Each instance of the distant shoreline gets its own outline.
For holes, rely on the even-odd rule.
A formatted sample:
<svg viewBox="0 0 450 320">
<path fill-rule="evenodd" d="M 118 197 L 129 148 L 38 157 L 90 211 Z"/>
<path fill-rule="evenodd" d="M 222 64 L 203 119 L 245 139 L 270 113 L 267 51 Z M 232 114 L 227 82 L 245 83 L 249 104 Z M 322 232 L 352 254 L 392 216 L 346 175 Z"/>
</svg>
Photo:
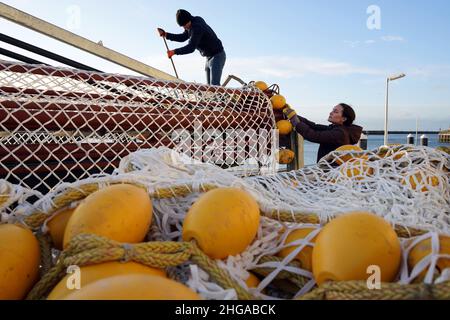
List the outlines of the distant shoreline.
<svg viewBox="0 0 450 320">
<path fill-rule="evenodd" d="M 363 133 L 367 135 L 384 135 L 384 130 L 363 130 Z M 388 131 L 388 134 L 414 134 L 417 132 L 414 130 L 412 131 Z M 421 134 L 438 134 L 441 132 L 439 131 L 419 131 L 416 133 Z"/>
</svg>

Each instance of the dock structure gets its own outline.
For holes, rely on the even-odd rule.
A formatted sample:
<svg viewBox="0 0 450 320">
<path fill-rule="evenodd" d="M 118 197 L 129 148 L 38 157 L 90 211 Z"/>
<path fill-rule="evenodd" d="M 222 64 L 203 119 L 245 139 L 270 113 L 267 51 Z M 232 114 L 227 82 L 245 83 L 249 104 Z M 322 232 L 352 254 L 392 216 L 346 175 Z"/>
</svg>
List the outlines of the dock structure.
<svg viewBox="0 0 450 320">
<path fill-rule="evenodd" d="M 439 136 L 439 142 L 442 143 L 450 143 L 450 127 L 449 129 L 441 131 L 438 136 Z"/>
</svg>

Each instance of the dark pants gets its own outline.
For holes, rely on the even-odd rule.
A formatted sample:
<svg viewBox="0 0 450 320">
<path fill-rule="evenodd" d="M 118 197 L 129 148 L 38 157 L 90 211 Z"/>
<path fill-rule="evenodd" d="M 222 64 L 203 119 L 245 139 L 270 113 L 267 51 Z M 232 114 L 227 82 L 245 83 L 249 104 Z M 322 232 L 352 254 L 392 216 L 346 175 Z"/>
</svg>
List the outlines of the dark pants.
<svg viewBox="0 0 450 320">
<path fill-rule="evenodd" d="M 208 86 L 209 85 L 220 85 L 220 82 L 223 69 L 226 59 L 226 55 L 224 51 L 221 51 L 221 52 L 207 59 L 205 66 L 206 77 Z"/>
</svg>

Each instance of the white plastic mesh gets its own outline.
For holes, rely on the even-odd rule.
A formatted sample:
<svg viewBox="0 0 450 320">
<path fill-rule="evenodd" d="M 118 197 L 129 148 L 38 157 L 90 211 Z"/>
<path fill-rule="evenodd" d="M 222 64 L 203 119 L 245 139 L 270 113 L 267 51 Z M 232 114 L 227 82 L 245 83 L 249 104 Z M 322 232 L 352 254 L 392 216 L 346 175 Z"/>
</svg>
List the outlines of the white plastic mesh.
<svg viewBox="0 0 450 320">
<path fill-rule="evenodd" d="M 348 157 L 347 153 L 332 153 L 317 165 L 292 172 L 264 176 L 241 178 L 214 165 L 196 162 L 167 148 L 140 150 L 124 158 L 114 175 L 104 175 L 70 184 L 63 184 L 31 206 L 21 205 L 14 212 L 14 219 L 19 219 L 37 208 L 45 212 L 52 206 L 52 199 L 67 190 L 89 182 L 95 182 L 105 186 L 115 181 L 132 182 L 147 186 L 149 192 L 166 187 L 188 185 L 192 187 L 192 192 L 187 196 L 153 201 L 155 223 L 149 235 L 149 240 L 181 240 L 183 221 L 188 210 L 200 194 L 201 186 L 212 184 L 218 186 L 233 186 L 245 189 L 253 195 L 264 212 L 280 211 L 296 213 L 314 213 L 324 222 L 334 216 L 357 210 L 369 211 L 381 216 L 392 223 L 431 231 L 427 235 L 419 237 L 414 243 L 437 234 L 450 234 L 450 214 L 449 177 L 450 159 L 447 154 L 427 147 L 398 147 L 384 153 L 380 150 L 359 154 L 365 163 L 354 162 L 364 174 L 353 175 L 352 159 L 338 167 L 329 164 Z M 249 271 L 257 267 L 275 267 L 274 271 L 265 278 L 257 288 L 249 289 L 254 295 L 266 299 L 281 298 L 267 290 L 268 286 L 280 271 L 284 270 L 307 277 L 311 280 L 295 295 L 303 294 L 316 285 L 310 271 L 287 266 L 305 245 L 313 246 L 311 240 L 316 233 L 289 245 L 300 245 L 280 262 L 267 262 L 262 265 L 259 261 L 263 255 L 275 255 L 286 246 L 285 239 L 291 230 L 314 227 L 320 232 L 320 225 L 311 225 L 299 223 L 284 223 L 262 216 L 259 230 L 256 239 L 243 253 L 217 262 L 244 286 Z M 185 265 L 177 270 L 183 281 L 209 299 L 236 299 L 234 290 L 224 290 L 212 282 L 199 267 Z M 407 253 L 412 243 L 403 240 L 403 267 L 397 279 L 403 283 L 409 283 L 422 271 L 429 268 L 432 275 L 437 258 L 448 259 L 448 255 L 439 255 L 439 247 L 412 271 L 407 269 Z M 403 178 L 422 171 L 424 176 L 417 179 L 415 187 Z M 449 277 L 443 272 L 440 282 Z M 432 282 L 433 278 L 427 276 L 424 281 Z M 352 173 L 349 178 L 347 168 Z"/>
<path fill-rule="evenodd" d="M 178 82 L 171 82 L 141 77 L 132 77 L 115 74 L 104 74 L 39 65 L 12 63 L 0 60 L 0 175 L 10 182 L 46 192 L 59 182 L 72 182 L 99 173 L 111 173 L 118 165 L 120 159 L 137 150 L 163 146 L 175 149 L 203 162 L 214 163 L 228 168 L 253 163 L 252 169 L 273 165 L 272 150 L 276 150 L 277 137 L 274 133 L 275 123 L 270 101 L 261 91 L 251 86 L 235 89 Z"/>
<path fill-rule="evenodd" d="M 431 283 L 437 258 L 448 259 L 448 255 L 440 255 L 436 242 L 437 233 L 450 235 L 450 158 L 448 154 L 428 147 L 401 146 L 355 154 L 333 152 L 316 165 L 292 172 L 241 178 L 232 171 L 213 165 L 217 160 L 211 152 L 219 149 L 216 143 L 227 129 L 242 139 L 242 130 L 251 135 L 243 141 L 258 139 L 258 144 L 244 144 L 241 154 L 234 148 L 225 150 L 219 157 L 232 162 L 218 163 L 224 167 L 239 165 L 250 159 L 260 162 L 270 162 L 271 157 L 260 153 L 261 147 L 272 150 L 276 146 L 272 130 L 275 125 L 270 103 L 263 93 L 251 87 L 232 89 L 159 81 L 151 79 L 92 73 L 82 71 L 0 62 L 0 174 L 7 180 L 0 180 L 0 191 L 10 199 L 2 205 L 2 221 L 13 221 L 37 210 L 50 211 L 54 197 L 91 181 L 105 186 L 115 181 L 137 183 L 147 186 L 149 193 L 161 188 L 185 185 L 193 187 L 188 197 L 153 200 L 155 225 L 149 235 L 150 240 L 180 240 L 184 218 L 191 205 L 200 196 L 201 185 L 232 186 L 243 188 L 253 195 L 264 212 L 283 212 L 313 214 L 323 223 L 335 216 L 357 210 L 371 211 L 394 224 L 431 231 L 425 236 L 434 239 L 433 253 L 413 270 L 408 270 L 405 261 L 411 242 L 403 242 L 404 262 L 398 280 L 406 284 L 427 267 L 429 271 L 424 281 Z M 242 254 L 218 261 L 244 288 L 248 272 L 257 267 L 272 267 L 276 268 L 255 288 L 249 290 L 257 296 L 268 299 L 280 298 L 267 288 L 282 269 L 311 279 L 296 295 L 302 295 L 315 285 L 311 272 L 286 266 L 305 245 L 309 245 L 314 234 L 296 244 L 301 245 L 280 262 L 260 263 L 260 256 L 274 255 L 280 251 L 289 232 L 298 228 L 313 227 L 319 231 L 320 225 L 307 225 L 299 223 L 284 223 L 262 216 L 257 238 Z M 185 265 L 175 270 L 183 281 L 209 299 L 236 299 L 235 290 L 224 290 L 212 282 L 204 271 L 193 265 Z M 217 132 L 205 130 L 191 141 L 193 145 L 184 145 L 183 135 L 191 135 L 197 121 L 202 129 L 221 129 Z M 446 270 L 437 281 L 449 279 Z M 47 192 L 57 182 L 64 182 Z M 27 199 L 40 198 L 36 202 Z"/>
</svg>

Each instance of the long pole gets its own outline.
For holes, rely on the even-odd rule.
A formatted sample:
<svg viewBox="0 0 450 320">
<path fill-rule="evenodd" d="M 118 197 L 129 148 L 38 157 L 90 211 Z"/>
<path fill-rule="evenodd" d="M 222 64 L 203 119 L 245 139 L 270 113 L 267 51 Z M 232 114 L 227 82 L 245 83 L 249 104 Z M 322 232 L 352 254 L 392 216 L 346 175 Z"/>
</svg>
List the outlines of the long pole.
<svg viewBox="0 0 450 320">
<path fill-rule="evenodd" d="M 385 114 L 384 133 L 384 145 L 387 146 L 388 144 L 388 106 L 389 88 L 389 78 L 387 78 L 386 87 L 386 93 L 385 110 Z"/>
<path fill-rule="evenodd" d="M 175 74 L 177 79 L 179 79 L 179 77 L 174 63 L 172 57 L 170 58 Z M 169 48 L 165 37 L 162 37 L 164 41 L 167 51 L 171 50 Z"/>
</svg>

